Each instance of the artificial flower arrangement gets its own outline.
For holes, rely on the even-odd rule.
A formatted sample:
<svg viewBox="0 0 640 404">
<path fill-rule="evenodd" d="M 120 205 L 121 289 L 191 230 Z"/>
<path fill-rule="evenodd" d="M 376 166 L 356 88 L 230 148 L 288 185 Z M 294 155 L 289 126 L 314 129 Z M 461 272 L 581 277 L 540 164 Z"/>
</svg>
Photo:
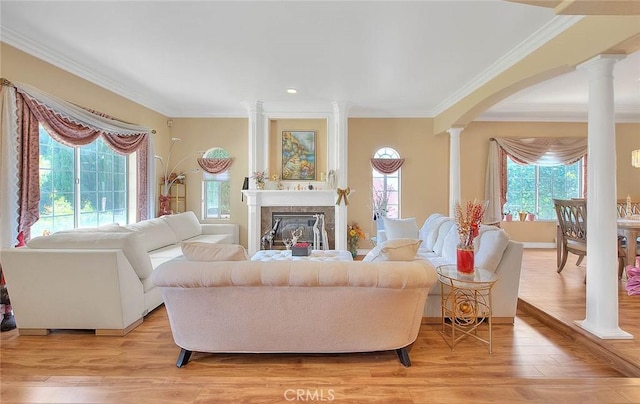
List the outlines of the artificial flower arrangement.
<svg viewBox="0 0 640 404">
<path fill-rule="evenodd" d="M 353 224 L 347 226 L 347 238 L 348 250 L 353 254 L 351 255 L 355 257 L 357 250 L 358 243 L 360 239 L 365 239 L 365 233 L 356 222 L 351 223 Z"/>
<path fill-rule="evenodd" d="M 487 205 L 487 201 L 479 202 L 475 200 L 467 202 L 465 211 L 463 213 L 462 206 L 458 203 L 456 204 L 455 217 L 459 239 L 458 248 L 464 248 L 473 249 L 473 241 L 478 235 L 481 222 Z"/>
<path fill-rule="evenodd" d="M 251 178 L 255 180 L 257 188 L 262 189 L 264 188 L 266 177 L 266 172 L 262 171 L 255 171 L 257 172 L 253 172 L 253 174 Z"/>
<path fill-rule="evenodd" d="M 457 271 L 464 274 L 473 274 L 475 270 L 474 261 L 474 247 L 473 242 L 479 233 L 479 228 L 488 202 L 478 202 L 475 200 L 472 202 L 467 202 L 465 212 L 459 203 L 456 204 L 455 217 L 459 239 L 457 250 Z"/>
</svg>

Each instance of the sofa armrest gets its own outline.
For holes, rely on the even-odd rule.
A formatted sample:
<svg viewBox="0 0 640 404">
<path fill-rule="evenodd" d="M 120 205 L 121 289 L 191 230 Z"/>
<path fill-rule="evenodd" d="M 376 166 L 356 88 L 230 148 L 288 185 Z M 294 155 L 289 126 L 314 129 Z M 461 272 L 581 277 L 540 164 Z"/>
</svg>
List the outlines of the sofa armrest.
<svg viewBox="0 0 640 404">
<path fill-rule="evenodd" d="M 229 234 L 233 235 L 233 244 L 239 244 L 239 225 L 230 223 L 216 223 L 212 224 L 201 224 L 202 234 L 206 235 Z"/>
</svg>

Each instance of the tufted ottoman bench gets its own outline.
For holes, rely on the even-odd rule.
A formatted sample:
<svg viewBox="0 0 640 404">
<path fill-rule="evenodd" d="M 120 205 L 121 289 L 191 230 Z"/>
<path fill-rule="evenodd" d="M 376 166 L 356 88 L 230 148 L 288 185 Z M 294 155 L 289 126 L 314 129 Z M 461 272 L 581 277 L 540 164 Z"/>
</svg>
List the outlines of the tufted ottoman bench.
<svg viewBox="0 0 640 404">
<path fill-rule="evenodd" d="M 292 256 L 292 250 L 260 250 L 251 257 L 251 261 L 283 261 L 281 260 L 292 261 L 304 260 L 307 261 L 353 261 L 351 253 L 346 250 L 313 250 L 309 256 Z"/>
</svg>

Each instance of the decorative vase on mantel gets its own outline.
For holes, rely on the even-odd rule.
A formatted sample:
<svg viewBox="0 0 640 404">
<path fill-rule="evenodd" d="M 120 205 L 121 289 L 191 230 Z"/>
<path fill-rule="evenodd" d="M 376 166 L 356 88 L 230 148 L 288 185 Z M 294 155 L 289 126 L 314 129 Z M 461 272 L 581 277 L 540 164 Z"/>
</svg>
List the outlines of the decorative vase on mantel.
<svg viewBox="0 0 640 404">
<path fill-rule="evenodd" d="M 474 250 L 473 246 L 457 246 L 457 269 L 459 273 L 466 274 L 474 274 Z"/>
<path fill-rule="evenodd" d="M 260 190 L 264 190 L 265 188 L 265 182 L 258 182 L 257 180 L 256 185 L 256 189 Z"/>
</svg>

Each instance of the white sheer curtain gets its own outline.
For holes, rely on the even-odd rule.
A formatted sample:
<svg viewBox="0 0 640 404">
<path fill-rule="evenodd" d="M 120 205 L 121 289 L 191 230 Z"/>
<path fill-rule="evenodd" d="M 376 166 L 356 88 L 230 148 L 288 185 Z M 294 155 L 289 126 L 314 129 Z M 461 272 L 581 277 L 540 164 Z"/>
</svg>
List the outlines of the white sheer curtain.
<svg viewBox="0 0 640 404">
<path fill-rule="evenodd" d="M 25 94 L 38 103 L 54 111 L 61 116 L 74 123 L 95 129 L 101 132 L 124 135 L 137 135 L 151 133 L 151 129 L 141 126 L 124 122 L 101 116 L 56 97 L 43 92 L 33 87 L 23 83 L 16 82 L 12 84 L 21 92 Z"/>
<path fill-rule="evenodd" d="M 490 139 L 487 168 L 485 180 L 485 197 L 488 201 L 488 206 L 485 215 L 485 223 L 496 223 L 500 221 L 502 216 L 502 206 L 501 199 L 506 195 L 506 189 L 502 189 L 503 179 L 506 175 L 506 168 L 501 164 L 500 149 L 504 151 L 516 161 L 525 164 L 548 165 L 572 164 L 587 155 L 587 137 L 537 137 L 535 138 L 494 138 Z"/>
<path fill-rule="evenodd" d="M 18 213 L 19 209 L 18 200 L 18 179 L 16 174 L 18 169 L 18 139 L 16 135 L 17 131 L 17 112 L 15 89 L 9 86 L 2 86 L 0 91 L 2 96 L 0 134 L 0 179 L 0 248 L 8 248 L 14 246 L 18 233 Z"/>
</svg>

